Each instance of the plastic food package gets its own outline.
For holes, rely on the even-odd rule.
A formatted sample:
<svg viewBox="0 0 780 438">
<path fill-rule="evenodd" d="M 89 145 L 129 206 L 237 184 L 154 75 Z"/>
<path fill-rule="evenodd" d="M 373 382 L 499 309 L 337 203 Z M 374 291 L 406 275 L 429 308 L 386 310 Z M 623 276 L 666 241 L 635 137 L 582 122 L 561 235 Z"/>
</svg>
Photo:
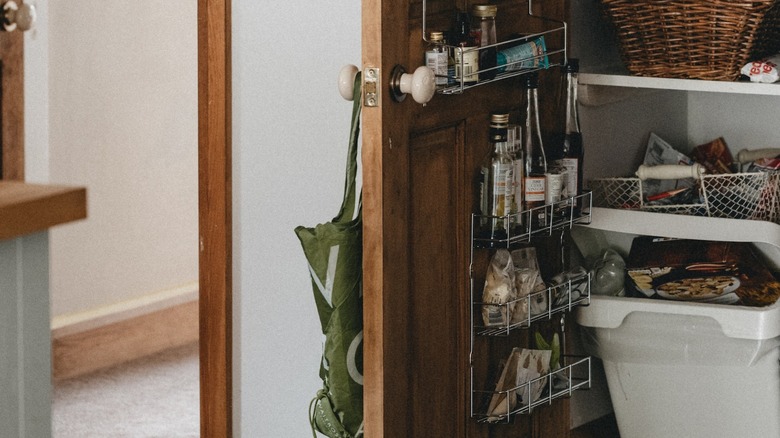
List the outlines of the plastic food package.
<svg viewBox="0 0 780 438">
<path fill-rule="evenodd" d="M 705 144 L 699 145 L 694 148 L 691 155 L 694 161 L 702 165 L 706 168 L 708 174 L 725 174 L 734 172 L 735 168 L 733 158 L 724 139 L 720 137 Z"/>
<path fill-rule="evenodd" d="M 578 266 L 560 273 L 553 277 L 549 282 L 556 287 L 553 305 L 557 306 L 566 305 L 569 301 L 569 297 L 571 292 L 571 301 L 573 302 L 581 298 L 583 294 L 584 282 L 575 280 L 580 279 L 586 275 L 587 271 L 582 266 Z M 572 280 L 571 289 L 570 291 L 567 283 Z"/>
<path fill-rule="evenodd" d="M 499 421 L 514 410 L 519 401 L 523 407 L 539 399 L 544 391 L 547 380 L 546 376 L 550 371 L 551 350 L 535 350 L 514 348 L 506 361 L 502 363 L 501 374 L 489 403 L 488 412 L 488 421 L 494 422 Z"/>
<path fill-rule="evenodd" d="M 748 77 L 751 82 L 770 83 L 777 82 L 780 78 L 780 73 L 778 70 L 778 64 L 780 64 L 780 53 L 767 58 L 747 63 L 741 70 L 740 73 Z"/>
<path fill-rule="evenodd" d="M 513 324 L 528 318 L 528 313 L 530 309 L 530 316 L 538 315 L 547 311 L 549 302 L 546 290 L 546 286 L 541 275 L 536 254 L 536 248 L 530 247 L 514 250 L 511 254 L 514 265 L 517 272 L 516 280 L 519 302 L 512 319 Z"/>
<path fill-rule="evenodd" d="M 592 275 L 592 282 L 591 289 L 593 293 L 598 295 L 621 296 L 625 295 L 625 271 L 626 265 L 624 259 L 615 250 L 608 248 L 602 254 L 592 265 L 591 269 Z"/>
<path fill-rule="evenodd" d="M 483 292 L 483 300 L 482 315 L 484 325 L 489 327 L 500 326 L 508 326 L 515 306 L 517 295 L 514 264 L 510 252 L 505 249 L 499 249 L 492 257 L 488 267 Z"/>
</svg>

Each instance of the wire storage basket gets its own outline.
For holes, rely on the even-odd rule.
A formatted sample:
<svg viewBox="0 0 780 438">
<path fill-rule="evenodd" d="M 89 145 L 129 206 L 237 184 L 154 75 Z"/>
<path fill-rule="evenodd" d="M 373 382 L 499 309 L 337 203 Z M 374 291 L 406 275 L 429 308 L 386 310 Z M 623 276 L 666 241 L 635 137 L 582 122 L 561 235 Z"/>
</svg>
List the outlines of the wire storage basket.
<svg viewBox="0 0 780 438">
<path fill-rule="evenodd" d="M 641 178 L 607 178 L 595 179 L 590 182 L 594 206 L 610 208 L 639 210 L 652 212 L 725 218 L 758 220 L 778 222 L 780 197 L 780 172 L 749 172 L 745 173 L 717 174 L 710 175 L 702 174 L 698 176 L 694 188 L 697 192 L 696 202 L 664 205 L 648 201 L 648 195 L 645 190 L 645 184 Z"/>
<path fill-rule="evenodd" d="M 605 14 L 614 25 L 619 41 L 623 61 L 631 74 L 641 76 L 717 80 L 736 80 L 739 76 L 741 67 L 751 61 L 780 52 L 780 0 L 601 0 Z"/>
</svg>

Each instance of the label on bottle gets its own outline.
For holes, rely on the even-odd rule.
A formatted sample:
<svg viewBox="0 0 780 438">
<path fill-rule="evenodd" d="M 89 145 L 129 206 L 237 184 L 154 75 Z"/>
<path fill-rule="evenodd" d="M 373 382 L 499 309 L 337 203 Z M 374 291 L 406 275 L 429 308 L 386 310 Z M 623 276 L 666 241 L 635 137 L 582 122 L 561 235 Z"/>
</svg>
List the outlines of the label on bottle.
<svg viewBox="0 0 780 438">
<path fill-rule="evenodd" d="M 432 70 L 435 75 L 435 84 L 438 86 L 445 86 L 448 82 L 448 54 L 444 51 L 434 50 L 426 51 L 426 66 Z"/>
<path fill-rule="evenodd" d="M 464 83 L 469 84 L 478 82 L 478 72 L 479 52 L 477 48 L 461 47 L 455 48 L 455 74 L 456 82 L 460 82 L 462 77 Z"/>
<path fill-rule="evenodd" d="M 562 158 L 554 162 L 554 166 L 559 169 L 565 175 L 564 184 L 562 195 L 563 198 L 570 198 L 578 195 L 578 186 L 577 188 L 579 166 L 577 158 Z"/>
<path fill-rule="evenodd" d="M 497 57 L 498 72 L 511 71 L 519 71 L 524 69 L 541 68 L 549 68 L 549 62 L 544 36 L 541 36 L 535 40 L 509 47 L 505 49 L 498 51 L 496 55 Z"/>
<path fill-rule="evenodd" d="M 491 216 L 504 216 L 509 214 L 514 191 L 513 163 L 493 163 L 494 177 L 491 188 L 492 196 L 490 210 Z"/>
<path fill-rule="evenodd" d="M 525 176 L 525 184 L 524 195 L 526 204 L 535 203 L 539 203 L 543 204 L 545 201 L 546 184 L 545 176 Z"/>
<path fill-rule="evenodd" d="M 526 176 L 524 180 L 525 184 L 524 195 L 524 206 L 526 210 L 536 209 L 529 216 L 531 221 L 530 228 L 537 227 L 542 227 L 546 225 L 546 208 L 537 208 L 544 206 L 546 197 L 546 177 L 543 175 L 534 175 L 530 176 Z"/>
<path fill-rule="evenodd" d="M 524 198 L 523 193 L 523 183 L 524 163 L 522 159 L 513 160 L 513 173 L 514 171 L 513 180 L 513 188 L 515 209 L 511 213 L 516 213 L 521 210 L 522 203 Z"/>
</svg>

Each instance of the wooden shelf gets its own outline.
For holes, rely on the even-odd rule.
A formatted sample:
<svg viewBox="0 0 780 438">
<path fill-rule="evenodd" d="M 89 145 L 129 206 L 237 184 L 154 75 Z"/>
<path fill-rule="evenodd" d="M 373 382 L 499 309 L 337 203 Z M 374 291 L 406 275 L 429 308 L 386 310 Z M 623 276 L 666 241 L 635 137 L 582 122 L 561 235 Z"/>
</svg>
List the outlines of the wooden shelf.
<svg viewBox="0 0 780 438">
<path fill-rule="evenodd" d="M 53 226 L 86 218 L 86 188 L 30 184 L 20 182 L 0 181 L 0 240 L 10 239 L 27 234 L 44 230 Z"/>
</svg>

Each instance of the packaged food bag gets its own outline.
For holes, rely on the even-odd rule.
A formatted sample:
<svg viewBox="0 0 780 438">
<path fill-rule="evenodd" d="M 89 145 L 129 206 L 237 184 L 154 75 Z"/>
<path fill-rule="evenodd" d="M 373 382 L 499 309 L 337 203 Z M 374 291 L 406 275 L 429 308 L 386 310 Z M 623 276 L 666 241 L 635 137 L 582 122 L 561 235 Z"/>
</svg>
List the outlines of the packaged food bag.
<svg viewBox="0 0 780 438">
<path fill-rule="evenodd" d="M 505 249 L 499 249 L 492 257 L 486 275 L 485 284 L 483 290 L 483 302 L 482 313 L 484 325 L 488 327 L 508 327 L 515 305 L 515 300 L 517 296 L 514 265 L 509 251 Z"/>
</svg>

